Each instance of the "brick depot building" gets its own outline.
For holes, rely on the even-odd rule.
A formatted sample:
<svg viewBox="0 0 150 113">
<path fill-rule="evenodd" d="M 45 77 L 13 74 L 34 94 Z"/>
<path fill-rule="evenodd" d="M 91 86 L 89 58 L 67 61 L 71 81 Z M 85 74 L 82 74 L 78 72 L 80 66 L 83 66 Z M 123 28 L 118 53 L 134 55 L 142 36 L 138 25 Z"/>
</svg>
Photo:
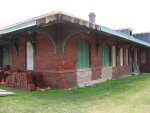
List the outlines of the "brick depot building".
<svg viewBox="0 0 150 113">
<path fill-rule="evenodd" d="M 9 65 L 14 69 L 20 69 L 34 73 L 35 75 L 39 73 L 43 75 L 43 79 L 41 80 L 43 83 L 43 87 L 51 86 L 52 87 L 56 87 L 64 89 L 64 86 L 58 70 L 53 67 L 58 67 L 63 65 L 70 69 L 60 69 L 64 80 L 68 88 L 78 87 L 82 87 L 91 85 L 102 82 L 109 79 L 114 79 L 118 77 L 126 76 L 140 73 L 141 65 L 145 65 L 149 67 L 150 62 L 149 58 L 150 52 L 148 53 L 145 51 L 149 51 L 150 43 L 148 43 L 133 37 L 131 29 L 125 30 L 112 30 L 103 26 L 95 24 L 95 14 L 90 12 L 89 17 L 89 21 L 84 20 L 62 12 L 53 12 L 48 14 L 37 17 L 6 28 L 0 30 L 0 67 L 4 66 Z M 142 68 L 142 72 L 149 72 L 150 70 L 148 67 L 144 71 Z M 77 59 L 77 65 L 74 64 Z M 126 31 L 126 33 L 122 32 Z"/>
</svg>

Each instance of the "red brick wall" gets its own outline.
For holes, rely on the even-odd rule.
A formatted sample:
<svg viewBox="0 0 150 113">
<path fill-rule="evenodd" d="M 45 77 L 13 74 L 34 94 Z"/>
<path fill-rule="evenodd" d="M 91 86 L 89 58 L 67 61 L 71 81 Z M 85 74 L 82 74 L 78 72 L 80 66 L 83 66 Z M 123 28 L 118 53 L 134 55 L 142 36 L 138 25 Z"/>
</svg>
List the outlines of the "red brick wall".
<svg viewBox="0 0 150 113">
<path fill-rule="evenodd" d="M 100 48 L 99 50 L 99 54 L 97 57 L 96 48 L 96 33 L 92 32 L 88 33 L 79 33 L 71 36 L 66 43 L 64 53 L 62 56 L 61 49 L 61 24 L 58 24 L 57 29 L 57 53 L 55 56 L 54 51 L 54 47 L 51 41 L 46 35 L 39 33 L 37 33 L 37 37 L 36 56 L 34 56 L 34 67 L 52 67 L 56 66 L 56 67 L 64 64 L 72 60 L 78 59 L 77 58 L 77 42 L 80 40 L 84 40 L 88 42 L 90 46 L 90 66 L 92 69 L 92 80 L 94 80 L 101 79 L 102 59 L 103 53 L 102 55 L 103 49 L 103 44 Z M 49 86 L 58 87 L 64 89 L 61 79 L 57 70 L 53 68 L 45 69 L 41 69 L 35 68 L 33 72 L 38 72 L 42 74 L 43 74 L 43 83 L 45 87 Z M 22 66 L 20 67 L 25 66 L 26 62 L 26 44 L 24 39 L 21 39 L 19 54 L 17 58 L 13 47 L 12 52 L 13 66 L 17 66 L 15 67 Z M 62 70 L 63 74 L 63 77 L 66 84 L 69 88 L 73 87 L 77 87 L 76 72 L 77 68 L 70 70 Z M 131 66 L 125 66 L 119 67 L 120 65 L 120 55 L 118 52 L 117 61 L 117 67 L 113 67 L 113 78 L 115 78 L 131 74 Z M 111 47 L 112 46 L 116 46 L 116 41 L 114 40 L 113 40 L 103 43 L 109 45 L 110 49 Z M 71 27 L 66 25 L 64 30 L 73 29 L 72 27 Z M 50 30 L 54 28 L 51 26 L 46 28 L 46 29 Z M 124 65 L 125 63 L 125 48 L 127 47 L 124 47 Z M 68 66 L 68 67 L 72 66 L 75 62 L 71 62 Z M 100 35 L 100 38 L 107 38 L 103 35 Z"/>
<path fill-rule="evenodd" d="M 112 78 L 113 79 L 120 77 L 127 76 L 127 75 L 131 75 L 132 71 L 132 70 L 131 66 L 116 66 L 118 67 L 113 67 L 113 71 Z"/>
<path fill-rule="evenodd" d="M 37 39 L 36 45 L 37 43 L 36 50 L 36 56 L 34 56 L 34 67 L 51 67 L 59 65 L 59 60 L 58 62 L 59 56 L 55 55 L 54 52 L 54 47 L 51 41 L 48 37 L 48 36 L 41 34 L 37 33 L 37 37 L 36 41 Z M 37 70 L 36 68 L 35 70 Z"/>
<path fill-rule="evenodd" d="M 26 51 L 25 53 L 26 49 L 26 45 L 25 41 L 26 43 L 25 39 L 20 39 L 19 42 L 19 51 L 18 52 L 19 56 L 16 56 L 16 52 L 14 47 L 12 45 L 12 67 L 22 67 L 20 68 L 25 67 L 26 67 Z"/>
<path fill-rule="evenodd" d="M 140 66 L 140 72 L 143 73 L 150 73 L 150 64 L 144 64 Z"/>
</svg>

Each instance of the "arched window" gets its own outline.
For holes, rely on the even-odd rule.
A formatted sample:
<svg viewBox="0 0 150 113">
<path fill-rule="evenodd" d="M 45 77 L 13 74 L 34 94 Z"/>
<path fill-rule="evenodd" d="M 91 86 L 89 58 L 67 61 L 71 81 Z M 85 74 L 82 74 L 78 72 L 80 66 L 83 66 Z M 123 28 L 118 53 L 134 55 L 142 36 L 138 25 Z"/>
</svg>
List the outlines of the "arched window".
<svg viewBox="0 0 150 113">
<path fill-rule="evenodd" d="M 8 45 L 3 45 L 3 49 L 2 52 L 3 50 L 2 54 L 3 52 L 2 57 L 2 64 L 3 66 L 10 65 L 11 67 L 12 63 L 12 59 L 11 46 L 10 44 L 6 44 Z"/>
<path fill-rule="evenodd" d="M 103 45 L 103 66 L 109 66 L 110 65 L 109 54 L 109 47 L 107 45 Z"/>
<path fill-rule="evenodd" d="M 86 41 L 82 40 L 79 40 L 77 44 L 77 67 L 89 67 L 89 45 Z"/>
</svg>

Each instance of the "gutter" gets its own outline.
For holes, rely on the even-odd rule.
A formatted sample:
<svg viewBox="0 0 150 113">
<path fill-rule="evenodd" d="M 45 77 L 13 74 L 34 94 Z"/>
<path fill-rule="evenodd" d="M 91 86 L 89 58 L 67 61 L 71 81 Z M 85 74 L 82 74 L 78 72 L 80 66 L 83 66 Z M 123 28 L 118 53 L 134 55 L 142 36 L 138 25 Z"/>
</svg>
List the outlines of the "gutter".
<svg viewBox="0 0 150 113">
<path fill-rule="evenodd" d="M 33 20 L 23 23 L 10 27 L 9 27 L 5 29 L 0 30 L 0 35 L 8 33 L 19 30 L 29 27 L 37 25 L 36 24 L 36 20 Z"/>
<path fill-rule="evenodd" d="M 150 44 L 148 43 L 133 37 L 120 32 L 113 30 L 103 26 L 101 26 L 101 31 L 107 33 L 111 34 L 112 35 L 117 36 L 123 39 L 137 43 L 145 46 L 150 47 Z"/>
</svg>

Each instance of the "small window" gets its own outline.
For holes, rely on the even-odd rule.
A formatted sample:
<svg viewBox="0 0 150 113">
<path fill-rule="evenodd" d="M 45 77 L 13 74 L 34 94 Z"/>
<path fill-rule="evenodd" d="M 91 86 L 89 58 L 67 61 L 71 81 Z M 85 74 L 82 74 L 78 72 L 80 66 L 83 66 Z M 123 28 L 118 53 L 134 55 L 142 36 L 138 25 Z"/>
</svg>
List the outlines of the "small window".
<svg viewBox="0 0 150 113">
<path fill-rule="evenodd" d="M 82 40 L 80 40 L 79 42 L 78 40 L 77 47 L 77 67 L 89 67 L 89 45 L 86 41 Z"/>
<path fill-rule="evenodd" d="M 130 31 L 130 36 L 132 36 L 132 31 Z"/>
<path fill-rule="evenodd" d="M 109 54 L 109 47 L 107 45 L 103 45 L 103 66 L 109 66 L 110 65 Z"/>
</svg>

